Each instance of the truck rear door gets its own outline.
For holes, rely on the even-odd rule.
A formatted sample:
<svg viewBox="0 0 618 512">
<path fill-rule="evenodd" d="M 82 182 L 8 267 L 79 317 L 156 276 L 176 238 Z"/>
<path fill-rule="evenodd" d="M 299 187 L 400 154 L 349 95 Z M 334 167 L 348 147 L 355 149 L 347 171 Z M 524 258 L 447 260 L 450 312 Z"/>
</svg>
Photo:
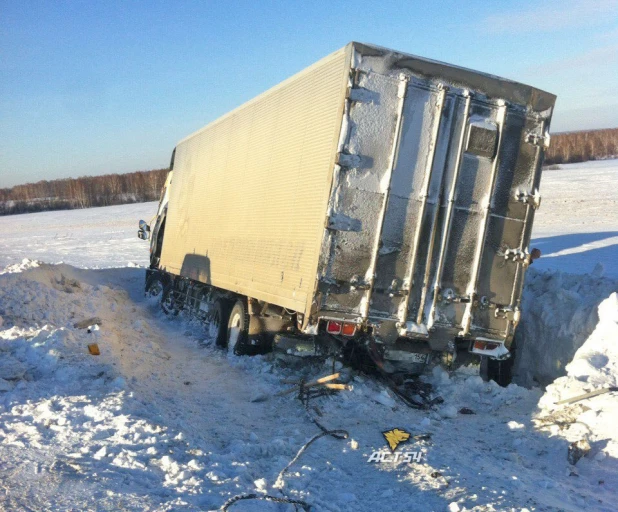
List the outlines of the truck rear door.
<svg viewBox="0 0 618 512">
<path fill-rule="evenodd" d="M 546 132 L 545 118 L 500 100 L 489 100 L 464 89 L 452 88 L 417 78 L 395 78 L 364 71 L 356 77 L 350 96 L 348 140 L 340 157 L 341 170 L 333 192 L 334 201 L 328 223 L 331 241 L 321 277 L 324 293 L 323 308 L 350 316 L 356 315 L 397 330 L 399 335 L 444 340 L 458 336 L 509 339 L 517 319 L 524 267 L 529 263 L 528 247 L 532 218 L 539 201 L 540 164 Z"/>
<path fill-rule="evenodd" d="M 397 318 L 401 335 L 434 338 L 439 344 L 458 336 L 509 339 L 517 322 L 524 267 L 529 264 L 528 246 L 533 213 L 539 202 L 540 157 L 545 139 L 545 121 L 540 117 L 532 116 L 499 100 L 494 102 L 476 98 L 467 91 L 450 93 L 445 90 L 426 90 L 411 83 L 409 87 L 404 113 L 411 112 L 404 121 L 385 219 L 370 310 L 373 317 Z"/>
</svg>

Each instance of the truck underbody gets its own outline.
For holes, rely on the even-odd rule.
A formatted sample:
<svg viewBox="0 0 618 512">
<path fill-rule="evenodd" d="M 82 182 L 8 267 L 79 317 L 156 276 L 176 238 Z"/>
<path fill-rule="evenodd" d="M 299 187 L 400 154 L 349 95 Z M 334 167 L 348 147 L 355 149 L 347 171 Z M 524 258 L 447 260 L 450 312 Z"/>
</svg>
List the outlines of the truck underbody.
<svg viewBox="0 0 618 512">
<path fill-rule="evenodd" d="M 451 368 L 469 364 L 480 364 L 479 371 L 484 380 L 494 380 L 503 385 L 510 384 L 510 370 L 513 360 L 514 350 L 509 351 L 505 357 L 493 360 L 489 356 L 481 357 L 471 352 L 470 340 L 455 339 L 446 351 L 433 350 L 426 342 L 400 337 L 394 343 L 386 344 L 377 341 L 370 326 L 321 318 L 317 328 L 310 333 L 303 332 L 302 324 L 296 312 L 165 272 L 155 267 L 146 271 L 145 295 L 158 302 L 164 314 L 174 316 L 182 314 L 203 324 L 207 336 L 223 349 L 236 356 L 263 354 L 274 351 L 288 359 L 302 359 L 313 360 L 333 358 L 360 369 L 371 372 L 377 371 L 400 380 L 408 376 L 420 375 L 428 366 L 439 364 Z M 240 304 L 244 308 L 241 321 L 232 317 L 232 310 Z"/>
</svg>

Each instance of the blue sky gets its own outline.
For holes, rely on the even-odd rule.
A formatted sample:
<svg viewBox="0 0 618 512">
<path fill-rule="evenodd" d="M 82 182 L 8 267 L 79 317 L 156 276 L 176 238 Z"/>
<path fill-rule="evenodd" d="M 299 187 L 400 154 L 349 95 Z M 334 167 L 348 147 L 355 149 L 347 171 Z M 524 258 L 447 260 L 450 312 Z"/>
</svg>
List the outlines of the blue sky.
<svg viewBox="0 0 618 512">
<path fill-rule="evenodd" d="M 559 95 L 552 131 L 613 127 L 618 125 L 618 0 L 506 1 L 334 1 L 148 1 L 53 1 L 1 0 L 0 5 L 0 188 L 37 180 L 165 167 L 176 142 L 196 129 L 354 39 L 499 75 L 533 85 Z"/>
</svg>

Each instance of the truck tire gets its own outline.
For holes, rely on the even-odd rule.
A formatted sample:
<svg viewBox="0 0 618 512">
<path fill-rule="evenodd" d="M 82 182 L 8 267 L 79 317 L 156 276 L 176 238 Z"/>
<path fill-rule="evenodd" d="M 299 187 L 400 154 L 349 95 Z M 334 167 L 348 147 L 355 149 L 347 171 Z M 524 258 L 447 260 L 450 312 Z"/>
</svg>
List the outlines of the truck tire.
<svg viewBox="0 0 618 512">
<path fill-rule="evenodd" d="M 516 355 L 516 348 L 514 342 L 510 349 L 512 356 L 505 360 L 497 360 L 486 357 L 481 357 L 480 370 L 480 374 L 484 381 L 492 380 L 502 387 L 507 387 L 512 382 L 514 362 Z"/>
<path fill-rule="evenodd" d="M 217 346 L 225 347 L 227 343 L 227 329 L 230 311 L 229 302 L 226 300 L 221 298 L 216 300 L 209 306 L 209 310 L 207 316 L 207 332 L 210 339 L 214 340 Z"/>
<path fill-rule="evenodd" d="M 166 315 L 177 316 L 181 309 L 180 305 L 179 305 L 175 296 L 173 283 L 169 282 L 165 287 L 160 302 L 161 308 Z"/>
<path fill-rule="evenodd" d="M 248 309 L 244 300 L 238 299 L 234 305 L 229 316 L 227 331 L 227 346 L 228 354 L 233 355 L 247 355 L 249 346 L 248 340 L 249 318 Z"/>
<path fill-rule="evenodd" d="M 146 298 L 156 299 L 160 302 L 167 283 L 165 277 L 161 274 L 157 272 L 151 274 L 146 281 L 145 290 L 145 294 Z"/>
</svg>

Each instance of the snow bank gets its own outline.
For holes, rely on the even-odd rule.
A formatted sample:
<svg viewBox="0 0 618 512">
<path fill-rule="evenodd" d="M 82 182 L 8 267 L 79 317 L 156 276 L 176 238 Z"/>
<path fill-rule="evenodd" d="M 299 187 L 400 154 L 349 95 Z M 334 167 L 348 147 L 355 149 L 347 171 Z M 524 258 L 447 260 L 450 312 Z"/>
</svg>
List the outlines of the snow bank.
<svg viewBox="0 0 618 512">
<path fill-rule="evenodd" d="M 577 275 L 560 272 L 540 272 L 531 267 L 527 272 L 522 302 L 523 313 L 521 322 L 516 332 L 517 355 L 514 368 L 515 382 L 523 386 L 546 385 L 565 374 L 565 367 L 573 358 L 576 352 L 596 327 L 598 320 L 597 309 L 600 303 L 613 292 L 618 290 L 618 280 L 596 277 L 592 275 Z"/>
<path fill-rule="evenodd" d="M 604 460 L 609 456 L 613 458 L 612 464 L 614 471 L 618 470 L 618 428 L 618 393 L 609 393 L 558 406 L 557 402 L 597 390 L 618 385 L 618 294 L 614 293 L 599 305 L 598 310 L 599 321 L 594 330 L 585 342 L 577 351 L 573 359 L 566 367 L 567 375 L 559 378 L 548 386 L 544 395 L 539 402 L 540 411 L 537 417 L 537 422 L 553 434 L 566 438 L 570 443 L 583 440 L 592 447 L 588 458 L 598 462 Z"/>
<path fill-rule="evenodd" d="M 109 319 L 116 309 L 129 312 L 134 309 L 126 291 L 112 288 L 101 283 L 101 275 L 91 271 L 81 271 L 65 265 L 23 265 L 37 268 L 21 273 L 6 273 L 0 283 L 0 458 L 2 462 L 2 485 L 12 491 L 0 494 L 0 509 L 64 509 L 83 510 L 154 509 L 153 505 L 170 508 L 179 495 L 193 496 L 204 480 L 204 452 L 189 449 L 181 433 L 160 424 L 160 419 L 147 402 L 136 399 L 111 354 L 123 349 L 114 344 L 113 331 L 123 324 L 125 340 L 131 326 L 121 320 L 114 326 Z M 75 323 L 95 315 L 106 318 L 101 329 L 93 332 L 75 327 Z M 92 343 L 100 344 L 102 356 L 90 356 L 87 346 Z M 138 349 L 142 352 L 151 348 L 145 339 Z"/>
<path fill-rule="evenodd" d="M 618 294 L 614 293 L 599 305 L 599 321 L 593 333 L 575 355 L 573 361 L 566 367 L 568 376 L 595 386 L 616 386 L 618 377 Z"/>
<path fill-rule="evenodd" d="M 462 409 L 465 411 L 460 414 L 466 414 L 466 409 L 472 411 L 476 414 L 483 413 L 493 413 L 504 406 L 508 406 L 520 399 L 530 396 L 530 392 L 525 388 L 512 384 L 507 387 L 501 387 L 493 381 L 486 382 L 478 375 L 478 371 L 472 368 L 461 368 L 457 371 L 450 374 L 438 365 L 433 370 L 431 375 L 424 378 L 435 388 L 435 393 L 443 398 L 444 402 L 437 412 L 440 416 L 455 418 Z"/>
<path fill-rule="evenodd" d="M 41 262 L 36 260 L 32 260 L 25 257 L 20 263 L 11 264 L 6 266 L 5 268 L 0 270 L 0 275 L 10 273 L 22 272 L 30 268 L 35 268 L 40 266 Z"/>
</svg>

